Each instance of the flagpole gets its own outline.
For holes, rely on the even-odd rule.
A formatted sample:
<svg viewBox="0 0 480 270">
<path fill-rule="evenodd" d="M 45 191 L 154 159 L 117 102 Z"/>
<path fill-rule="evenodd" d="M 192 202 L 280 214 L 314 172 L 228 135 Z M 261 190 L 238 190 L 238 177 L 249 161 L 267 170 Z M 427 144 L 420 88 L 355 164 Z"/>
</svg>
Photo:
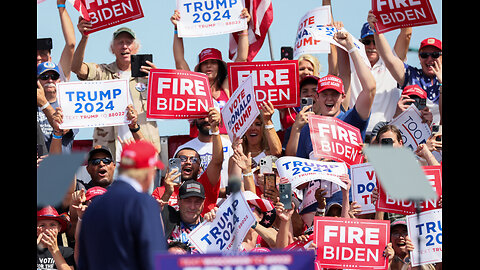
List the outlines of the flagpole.
<svg viewBox="0 0 480 270">
<path fill-rule="evenodd" d="M 270 52 L 271 61 L 274 61 L 274 57 L 273 53 L 272 46 L 271 38 L 270 29 L 267 30 L 268 40 Z"/>
</svg>

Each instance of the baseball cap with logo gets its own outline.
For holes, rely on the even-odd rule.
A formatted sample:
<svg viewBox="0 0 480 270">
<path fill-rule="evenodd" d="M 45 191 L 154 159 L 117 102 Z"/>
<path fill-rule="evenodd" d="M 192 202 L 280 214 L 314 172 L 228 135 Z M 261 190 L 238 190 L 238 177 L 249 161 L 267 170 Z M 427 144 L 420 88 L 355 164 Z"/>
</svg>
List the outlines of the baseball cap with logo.
<svg viewBox="0 0 480 270">
<path fill-rule="evenodd" d="M 199 197 L 205 199 L 205 191 L 203 185 L 199 182 L 195 180 L 188 180 L 184 182 L 183 182 L 179 189 L 179 199 L 183 199 L 194 196 Z"/>
<path fill-rule="evenodd" d="M 85 194 L 86 200 L 87 201 L 91 200 L 92 199 L 97 196 L 104 194 L 104 193 L 108 190 L 104 188 L 99 186 L 95 186 L 88 189 Z"/>
<path fill-rule="evenodd" d="M 415 84 L 416 85 L 412 85 L 406 86 L 402 92 L 402 95 L 415 96 L 425 99 L 427 98 L 427 94 L 425 90 L 424 90 L 419 86 Z"/>
<path fill-rule="evenodd" d="M 158 153 L 154 145 L 146 140 L 141 140 L 124 146 L 123 150 L 121 154 L 120 165 L 121 168 L 130 169 L 134 168 L 139 169 L 152 167 L 156 167 L 163 170 L 165 165 L 158 159 Z"/>
<path fill-rule="evenodd" d="M 135 32 L 129 28 L 125 27 L 122 27 L 118 29 L 113 33 L 113 38 L 115 39 L 119 34 L 125 32 L 129 34 L 135 39 L 136 37 Z"/>
<path fill-rule="evenodd" d="M 318 85 L 317 92 L 319 93 L 323 91 L 328 89 L 332 89 L 340 93 L 341 94 L 345 94 L 344 89 L 343 82 L 340 78 L 333 75 L 328 75 L 324 77 L 323 77 L 318 80 Z"/>
<path fill-rule="evenodd" d="M 362 39 L 368 36 L 373 35 L 374 35 L 374 31 L 370 26 L 368 22 L 366 24 L 365 22 L 361 30 L 361 39 Z"/>
<path fill-rule="evenodd" d="M 439 40 L 435 38 L 431 37 L 432 38 L 427 38 L 425 39 L 421 42 L 419 50 L 427 46 L 433 46 L 441 50 L 442 50 L 442 42 Z"/>
<path fill-rule="evenodd" d="M 41 62 L 37 67 L 37 77 L 44 73 L 48 71 L 54 71 L 58 74 L 60 75 L 59 69 L 57 65 L 55 63 L 51 62 Z"/>
</svg>

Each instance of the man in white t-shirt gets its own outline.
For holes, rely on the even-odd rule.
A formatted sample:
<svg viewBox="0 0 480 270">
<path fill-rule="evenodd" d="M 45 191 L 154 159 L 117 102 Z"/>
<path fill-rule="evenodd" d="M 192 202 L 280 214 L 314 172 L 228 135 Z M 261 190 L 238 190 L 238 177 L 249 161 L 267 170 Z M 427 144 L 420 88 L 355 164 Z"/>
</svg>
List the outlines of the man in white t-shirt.
<svg viewBox="0 0 480 270">
<path fill-rule="evenodd" d="M 212 157 L 212 135 L 210 135 L 210 125 L 207 118 L 194 119 L 194 123 L 199 131 L 197 138 L 195 138 L 178 147 L 175 152 L 174 157 L 179 150 L 188 147 L 196 150 L 200 156 L 201 160 L 201 171 L 198 176 L 199 177 L 207 167 Z M 228 162 L 229 158 L 233 155 L 233 151 L 231 146 L 231 142 L 226 136 L 221 136 L 223 148 L 223 155 L 224 159 L 222 164 L 221 177 L 220 190 L 220 194 L 222 194 L 222 190 L 224 190 L 228 183 Z"/>
<path fill-rule="evenodd" d="M 376 50 L 374 38 L 374 33 L 368 23 L 365 23 L 362 28 L 360 41 L 364 44 L 367 57 L 370 62 L 370 70 L 376 81 L 376 92 L 373 104 L 371 110 L 370 120 L 366 130 L 367 137 L 369 136 L 374 126 L 379 122 L 392 120 L 395 112 L 397 103 L 400 98 L 402 89 L 397 88 L 397 83 L 388 70 L 384 62 L 380 57 Z M 402 28 L 397 38 L 394 49 L 394 53 L 403 61 L 405 62 L 412 32 L 412 27 Z M 352 68 L 350 101 L 349 110 L 355 103 L 358 95 L 362 89 L 360 82 L 354 70 L 353 64 Z"/>
</svg>

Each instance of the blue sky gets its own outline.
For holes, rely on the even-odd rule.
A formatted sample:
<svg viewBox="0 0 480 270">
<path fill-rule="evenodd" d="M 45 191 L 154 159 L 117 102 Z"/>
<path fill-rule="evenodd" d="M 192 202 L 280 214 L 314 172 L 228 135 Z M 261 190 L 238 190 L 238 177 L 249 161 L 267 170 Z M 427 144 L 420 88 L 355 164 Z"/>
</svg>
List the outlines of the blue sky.
<svg viewBox="0 0 480 270">
<path fill-rule="evenodd" d="M 172 49 L 173 39 L 173 26 L 169 20 L 176 6 L 176 0 L 140 0 L 145 17 L 122 25 L 133 29 L 141 43 L 140 53 L 151 53 L 155 64 L 159 68 L 175 69 Z M 274 60 L 279 60 L 281 46 L 293 46 L 299 19 L 308 11 L 321 5 L 322 0 L 303 0 L 299 1 L 283 0 L 273 0 L 274 19 L 270 30 Z M 37 5 L 37 38 L 51 37 L 53 41 L 52 59 L 57 63 L 64 45 L 64 41 L 55 0 L 47 0 Z M 343 22 L 346 29 L 356 37 L 359 38 L 362 25 L 366 22 L 368 12 L 371 8 L 371 0 L 332 0 L 334 20 Z M 222 53 L 224 60 L 228 62 L 228 34 L 208 37 L 192 38 L 184 38 L 185 58 L 191 68 L 197 64 L 198 54 L 203 48 L 212 47 L 219 49 Z M 114 62 L 114 58 L 108 49 L 113 33 L 118 27 L 113 27 L 91 34 L 88 41 L 84 62 L 109 63 Z M 413 32 L 410 47 L 418 49 L 421 41 L 428 37 L 435 37 L 442 40 L 442 0 L 430 0 L 434 12 L 437 20 L 437 24 L 417 27 L 413 28 Z M 162 120 L 161 122 L 168 121 L 169 130 L 160 128 L 161 135 L 188 134 L 188 124 L 186 120 Z M 67 0 L 67 10 L 74 25 L 77 43 L 81 36 L 76 27 L 78 20 L 79 14 Z M 270 61 L 270 53 L 267 38 L 264 45 L 253 61 Z M 315 55 L 319 58 L 322 68 L 320 75 L 325 76 L 328 69 L 327 54 Z M 407 64 L 419 66 L 417 53 L 410 52 L 407 56 Z M 392 47 L 400 30 L 395 30 L 384 34 Z M 76 139 L 91 139 L 92 129 L 81 129 Z M 278 112 L 274 116 L 275 127 L 279 128 Z M 72 73 L 72 81 L 78 80 Z"/>
</svg>

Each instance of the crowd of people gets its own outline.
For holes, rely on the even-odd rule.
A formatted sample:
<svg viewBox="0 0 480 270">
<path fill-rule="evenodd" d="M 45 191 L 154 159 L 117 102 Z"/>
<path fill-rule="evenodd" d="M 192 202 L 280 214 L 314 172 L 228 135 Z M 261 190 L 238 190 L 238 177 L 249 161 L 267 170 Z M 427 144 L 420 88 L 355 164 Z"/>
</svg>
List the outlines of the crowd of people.
<svg viewBox="0 0 480 270">
<path fill-rule="evenodd" d="M 339 30 L 333 37 L 347 52 L 332 45 L 327 76 L 319 77 L 320 63 L 314 55 L 299 56 L 299 96 L 313 99 L 313 105 L 276 110 L 270 101 L 261 103 L 261 113 L 243 136 L 230 141 L 220 112 L 234 89 L 229 88 L 226 64 L 217 48 L 206 48 L 200 52 L 194 70 L 208 75 L 211 94 L 217 108 L 209 108 L 208 117 L 190 120 L 190 140 L 176 149 L 174 157 L 180 159 L 181 167 L 171 170 L 159 160 L 160 145 L 159 126 L 146 118 L 148 77 L 131 77 L 130 56 L 138 53 L 140 45 L 135 32 L 127 27 L 120 27 L 113 33 L 110 49 L 114 59 L 110 64 L 87 63 L 83 61 L 89 35 L 85 33 L 93 25 L 80 17 L 76 26 L 82 37 L 77 44 L 73 24 L 65 8 L 65 0 L 57 0 L 60 23 L 66 42 L 60 59 L 52 59 L 50 48 L 37 47 L 37 166 L 48 155 L 71 152 L 78 129 L 63 130 L 59 127 L 63 120 L 62 108 L 58 105 L 56 84 L 69 81 L 72 72 L 82 81 L 128 78 L 132 104 L 125 109 L 129 125 L 94 128 L 92 147 L 87 156 L 86 167 L 90 179 L 76 179 L 60 205 L 40 206 L 37 212 L 37 269 L 153 269 L 155 252 L 164 251 L 177 254 L 199 253 L 186 236 L 204 220 L 212 221 L 223 198 L 229 196 L 228 178 L 242 178 L 241 188 L 257 220 L 242 241 L 240 248 L 244 252 L 283 249 L 298 240 L 308 242 L 315 216 L 390 220 L 390 241 L 383 254 L 388 258 L 389 269 L 442 269 L 441 263 L 411 267 L 409 252 L 415 249 L 415 244 L 409 236 L 404 216 L 388 213 L 361 214 L 361 206 L 352 200 L 350 176 L 342 175 L 342 181 L 347 185 L 328 197 L 319 179 L 292 189 L 292 208 L 286 207 L 279 200 L 279 176 L 273 161 L 271 170 L 276 174 L 276 186 L 269 186 L 260 169 L 260 162 L 268 157 L 272 160 L 285 156 L 335 162 L 313 154 L 308 118 L 311 114 L 334 117 L 359 129 L 365 144 L 377 144 L 383 147 L 403 147 L 402 136 L 398 128 L 388 123 L 406 110 L 419 98 L 427 102 L 420 110 L 422 121 L 430 127 L 441 125 L 442 85 L 442 42 L 434 37 L 426 37 L 420 44 L 418 53 L 419 67 L 409 66 L 405 61 L 412 33 L 412 27 L 402 28 L 392 49 L 385 37 L 374 30 L 377 17 L 370 11 L 359 36 L 371 65 L 366 64 L 354 44 L 351 33 Z M 441 165 L 441 133 L 436 133 L 414 151 L 421 165 Z M 182 14 L 175 10 L 170 19 L 174 28 L 173 51 L 176 69 L 191 70 L 184 57 L 184 44 L 176 29 Z M 247 29 L 233 34 L 239 36 L 236 62 L 246 62 L 249 46 Z M 303 195 L 310 191 L 314 193 L 316 202 L 306 207 L 302 206 Z M 166 172 L 160 186 L 148 192 L 159 170 Z M 141 70 L 147 73 L 158 66 L 148 60 Z M 280 116 L 281 127 L 275 127 L 271 116 L 277 112 Z M 251 19 L 248 9 L 243 9 L 242 18 Z M 335 27 L 341 28 L 342 22 L 334 22 Z M 373 202 L 377 197 L 377 191 L 373 190 Z M 276 129 L 285 132 L 282 137 Z"/>
</svg>

